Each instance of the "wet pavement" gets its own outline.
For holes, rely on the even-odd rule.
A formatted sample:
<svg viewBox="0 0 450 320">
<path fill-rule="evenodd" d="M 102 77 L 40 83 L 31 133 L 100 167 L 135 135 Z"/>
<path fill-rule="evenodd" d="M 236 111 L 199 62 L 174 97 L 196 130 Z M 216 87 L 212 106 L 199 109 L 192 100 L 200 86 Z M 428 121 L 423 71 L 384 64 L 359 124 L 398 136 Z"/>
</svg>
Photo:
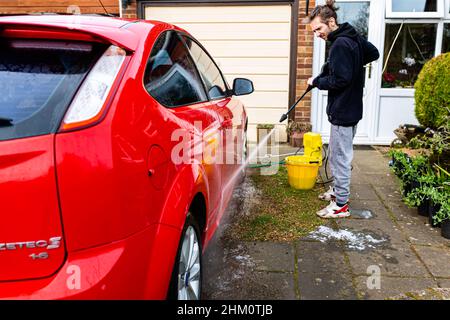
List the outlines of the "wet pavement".
<svg viewBox="0 0 450 320">
<path fill-rule="evenodd" d="M 227 235 L 233 231 L 229 226 L 241 217 L 250 213 L 253 205 L 258 199 L 258 193 L 248 177 L 236 190 L 219 229 L 206 250 L 204 258 L 204 299 L 374 299 L 450 299 L 449 291 L 443 288 L 450 288 L 450 241 L 441 237 L 440 230 L 430 226 L 426 217 L 419 216 L 416 209 L 411 209 L 402 203 L 398 181 L 388 168 L 388 159 L 375 149 L 364 147 L 355 149 L 353 165 L 351 207 L 354 213 L 350 218 L 333 221 L 324 221 L 323 225 L 305 237 L 289 243 L 238 241 Z M 286 146 L 279 151 L 296 151 Z"/>
</svg>

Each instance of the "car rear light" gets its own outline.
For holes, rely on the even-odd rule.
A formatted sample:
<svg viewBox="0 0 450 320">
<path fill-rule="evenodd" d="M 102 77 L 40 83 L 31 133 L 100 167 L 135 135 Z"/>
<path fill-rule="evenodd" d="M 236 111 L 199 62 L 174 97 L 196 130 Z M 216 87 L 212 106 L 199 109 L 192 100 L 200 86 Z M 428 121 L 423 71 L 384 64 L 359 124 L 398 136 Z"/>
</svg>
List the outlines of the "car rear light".
<svg viewBox="0 0 450 320">
<path fill-rule="evenodd" d="M 126 55 L 126 51 L 111 44 L 97 62 L 84 81 L 73 100 L 66 113 L 61 126 L 62 131 L 88 126 L 98 121 L 103 115 L 105 108 L 107 99 L 110 93 L 116 78 L 124 63 Z"/>
</svg>

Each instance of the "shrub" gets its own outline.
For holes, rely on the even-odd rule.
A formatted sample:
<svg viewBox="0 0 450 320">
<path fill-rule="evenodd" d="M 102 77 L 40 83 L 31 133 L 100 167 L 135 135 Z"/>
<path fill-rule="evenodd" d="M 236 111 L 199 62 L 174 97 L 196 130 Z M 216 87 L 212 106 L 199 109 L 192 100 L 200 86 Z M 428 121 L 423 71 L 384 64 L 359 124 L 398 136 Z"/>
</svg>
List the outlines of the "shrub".
<svg viewBox="0 0 450 320">
<path fill-rule="evenodd" d="M 435 129 L 444 124 L 450 103 L 450 52 L 438 56 L 427 62 L 422 69 L 415 84 L 415 111 L 416 117 L 421 125 Z"/>
</svg>

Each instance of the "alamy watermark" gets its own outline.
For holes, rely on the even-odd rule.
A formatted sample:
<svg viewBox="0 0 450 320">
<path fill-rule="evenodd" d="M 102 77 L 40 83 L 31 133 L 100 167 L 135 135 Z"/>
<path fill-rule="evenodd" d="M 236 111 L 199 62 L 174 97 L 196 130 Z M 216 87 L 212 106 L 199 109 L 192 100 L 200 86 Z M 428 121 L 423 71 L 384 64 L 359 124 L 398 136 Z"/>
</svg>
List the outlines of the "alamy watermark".
<svg viewBox="0 0 450 320">
<path fill-rule="evenodd" d="M 368 289 L 371 290 L 380 290 L 381 288 L 381 270 L 379 266 L 377 265 L 370 265 L 367 269 L 367 273 L 369 276 L 367 277 L 366 284 Z"/>
</svg>

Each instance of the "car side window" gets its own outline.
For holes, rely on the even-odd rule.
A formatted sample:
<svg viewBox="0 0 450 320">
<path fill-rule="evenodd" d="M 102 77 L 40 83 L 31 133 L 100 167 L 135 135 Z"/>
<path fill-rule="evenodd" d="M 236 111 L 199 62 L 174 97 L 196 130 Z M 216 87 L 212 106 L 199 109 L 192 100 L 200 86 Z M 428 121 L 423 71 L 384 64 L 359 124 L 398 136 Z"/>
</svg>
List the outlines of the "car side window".
<svg viewBox="0 0 450 320">
<path fill-rule="evenodd" d="M 220 71 L 214 62 L 210 57 L 195 41 L 188 37 L 183 36 L 187 46 L 205 84 L 206 89 L 211 100 L 222 98 L 227 96 L 227 88 L 224 80 Z"/>
<path fill-rule="evenodd" d="M 186 48 L 177 33 L 173 31 L 166 31 L 156 41 L 152 49 L 146 68 L 144 79 L 144 85 L 149 94 L 165 107 L 175 107 L 207 101 L 208 100 L 200 77 L 192 60 Z"/>
</svg>

